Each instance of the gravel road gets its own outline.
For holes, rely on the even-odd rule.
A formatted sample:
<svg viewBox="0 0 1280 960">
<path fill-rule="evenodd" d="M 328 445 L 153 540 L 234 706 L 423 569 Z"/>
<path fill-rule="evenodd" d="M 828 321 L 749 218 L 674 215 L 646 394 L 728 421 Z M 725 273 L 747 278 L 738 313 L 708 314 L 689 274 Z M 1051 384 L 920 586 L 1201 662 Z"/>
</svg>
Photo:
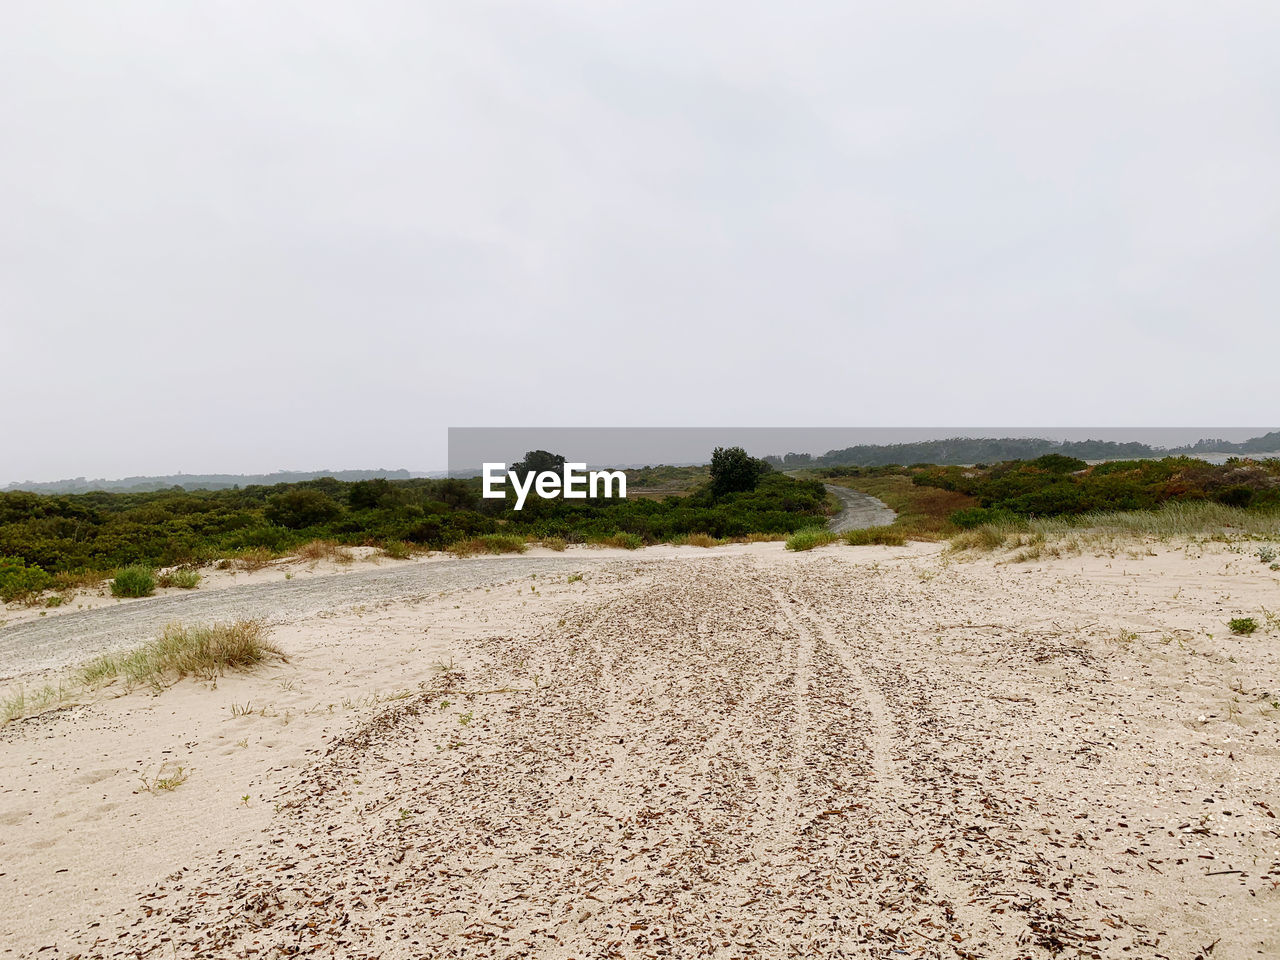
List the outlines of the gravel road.
<svg viewBox="0 0 1280 960">
<path fill-rule="evenodd" d="M 237 619 L 262 619 L 269 623 L 298 619 L 317 612 L 386 599 L 416 599 L 446 591 L 482 587 L 530 576 L 598 568 L 616 560 L 577 553 L 571 556 L 541 557 L 510 556 L 437 561 L 385 569 L 376 568 L 305 579 L 238 585 L 233 588 L 151 598 L 24 623 L 0 629 L 0 679 L 25 673 L 75 664 L 102 651 L 147 640 L 172 621 L 203 622 Z"/>
<path fill-rule="evenodd" d="M 832 532 L 839 533 L 851 530 L 882 526 L 886 526 L 894 522 L 897 513 L 881 501 L 867 494 L 844 487 L 828 484 L 824 484 L 826 490 L 835 495 L 843 504 L 842 512 L 829 522 L 829 528 Z"/>
</svg>

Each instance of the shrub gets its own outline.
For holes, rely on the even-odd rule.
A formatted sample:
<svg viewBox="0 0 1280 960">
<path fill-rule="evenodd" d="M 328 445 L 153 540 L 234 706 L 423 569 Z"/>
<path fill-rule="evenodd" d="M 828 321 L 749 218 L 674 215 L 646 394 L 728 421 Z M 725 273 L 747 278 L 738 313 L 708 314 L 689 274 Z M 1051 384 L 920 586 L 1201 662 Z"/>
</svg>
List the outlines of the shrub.
<svg viewBox="0 0 1280 960">
<path fill-rule="evenodd" d="M 153 595 L 156 585 L 152 569 L 143 566 L 129 566 L 118 571 L 111 583 L 111 594 L 118 597 L 143 597 Z"/>
<path fill-rule="evenodd" d="M 341 511 L 339 504 L 321 491 L 307 488 L 287 490 L 271 497 L 264 512 L 266 519 L 271 522 L 292 529 L 298 529 L 329 521 Z"/>
<path fill-rule="evenodd" d="M 1252 617 L 1244 617 L 1242 618 L 1234 618 L 1229 621 L 1228 625 L 1232 633 L 1240 635 L 1249 635 L 1255 632 L 1258 626 L 1256 620 Z"/>
<path fill-rule="evenodd" d="M 1084 460 L 1060 454 L 1053 453 L 1041 456 L 1027 462 L 1028 466 L 1050 473 L 1060 474 L 1071 473 L 1085 470 L 1088 465 Z"/>
<path fill-rule="evenodd" d="M 1258 553 L 1259 561 L 1265 564 L 1269 564 L 1276 560 L 1277 553 L 1274 547 L 1268 546 L 1259 547 Z"/>
<path fill-rule="evenodd" d="M 1234 486 L 1218 491 L 1216 498 L 1222 504 L 1233 507 L 1244 508 L 1249 506 L 1254 496 L 1254 491 L 1248 487 L 1240 486 Z"/>
<path fill-rule="evenodd" d="M 835 542 L 840 536 L 823 527 L 814 526 L 802 529 L 791 535 L 786 541 L 785 549 L 795 551 L 805 551 Z"/>
<path fill-rule="evenodd" d="M 546 537 L 541 541 L 541 545 L 546 548 L 558 552 L 563 552 L 567 545 L 565 540 L 560 537 Z"/>
<path fill-rule="evenodd" d="M 685 544 L 697 547 L 710 548 L 717 545 L 717 540 L 713 537 L 705 533 L 694 533 L 688 535 L 684 540 Z"/>
<path fill-rule="evenodd" d="M 973 507 L 953 511 L 948 518 L 949 522 L 960 529 L 971 529 L 986 524 L 1001 524 L 1018 522 L 1018 516 L 1007 510 L 979 507 Z"/>
<path fill-rule="evenodd" d="M 22 558 L 0 556 L 0 600 L 7 602 L 37 594 L 53 585 L 55 579 L 38 566 L 28 565 Z"/>
<path fill-rule="evenodd" d="M 166 588 L 195 589 L 201 580 L 201 575 L 193 569 L 178 569 L 173 571 L 158 575 L 156 582 L 159 587 Z"/>
</svg>

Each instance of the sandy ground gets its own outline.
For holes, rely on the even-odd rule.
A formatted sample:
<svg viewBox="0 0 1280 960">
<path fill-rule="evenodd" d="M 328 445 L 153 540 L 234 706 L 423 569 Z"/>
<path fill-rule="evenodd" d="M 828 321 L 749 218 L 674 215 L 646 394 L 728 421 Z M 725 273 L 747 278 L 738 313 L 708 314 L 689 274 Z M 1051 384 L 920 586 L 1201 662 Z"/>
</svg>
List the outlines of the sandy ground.
<svg viewBox="0 0 1280 960">
<path fill-rule="evenodd" d="M 515 565 L 507 582 L 360 602 L 274 626 L 289 663 L 208 684 L 185 681 L 159 694 L 105 691 L 92 703 L 3 727 L 0 749 L 0 956 L 675 957 L 1278 957 L 1280 945 L 1280 631 L 1231 636 L 1226 619 L 1280 608 L 1280 579 L 1244 551 L 1168 547 L 1023 565 L 954 560 L 933 547 L 832 547 L 798 555 L 763 544 L 597 558 L 579 580 Z M 147 791 L 142 781 L 181 767 L 189 777 L 173 791 Z"/>
</svg>

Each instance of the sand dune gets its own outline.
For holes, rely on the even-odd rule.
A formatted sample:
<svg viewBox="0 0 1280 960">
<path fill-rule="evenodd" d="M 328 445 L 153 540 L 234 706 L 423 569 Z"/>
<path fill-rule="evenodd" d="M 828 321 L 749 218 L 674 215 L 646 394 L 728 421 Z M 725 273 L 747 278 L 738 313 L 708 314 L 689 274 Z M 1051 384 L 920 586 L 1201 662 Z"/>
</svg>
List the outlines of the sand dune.
<svg viewBox="0 0 1280 960">
<path fill-rule="evenodd" d="M 1277 577 L 1248 556 L 1219 546 L 1068 559 L 1031 566 L 951 559 L 936 546 L 833 548 L 798 555 L 761 545 L 583 559 L 583 580 L 513 566 L 510 582 L 361 601 L 278 623 L 273 635 L 292 660 L 258 674 L 113 697 L 5 728 L 0 743 L 1 955 L 42 956 L 634 957 L 851 956 L 894 957 L 1197 957 L 1280 955 L 1280 836 L 1277 632 L 1231 636 L 1225 619 L 1280 606 Z M 165 762 L 190 774 L 174 791 L 133 792 Z"/>
</svg>

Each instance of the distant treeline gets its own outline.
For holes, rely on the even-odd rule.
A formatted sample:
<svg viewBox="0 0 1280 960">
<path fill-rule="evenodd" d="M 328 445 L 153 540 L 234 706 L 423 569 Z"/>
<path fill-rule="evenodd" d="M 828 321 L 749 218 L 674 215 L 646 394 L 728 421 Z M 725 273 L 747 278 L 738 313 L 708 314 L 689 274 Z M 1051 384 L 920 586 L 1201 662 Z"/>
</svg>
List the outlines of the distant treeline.
<svg viewBox="0 0 1280 960">
<path fill-rule="evenodd" d="M 1123 443 L 1103 440 L 1057 441 L 1039 438 L 957 438 L 885 445 L 857 445 L 817 455 L 794 453 L 764 458 L 779 469 L 794 469 L 851 466 L 876 466 L 926 464 L 949 465 L 981 464 L 1034 459 L 1051 453 L 1088 461 L 1141 459 L 1214 453 L 1239 455 L 1272 454 L 1280 451 L 1280 431 L 1275 431 L 1239 443 L 1205 438 L 1193 445 L 1163 450 L 1137 441 Z"/>
<path fill-rule="evenodd" d="M 391 479 L 409 479 L 414 475 L 406 470 L 280 471 L 269 474 L 180 474 L 160 476 L 135 476 L 114 480 L 77 478 L 46 482 L 13 482 L 3 489 L 7 491 L 21 490 L 48 494 L 71 493 L 85 493 L 95 491 L 124 492 L 147 492 L 176 489 L 195 490 L 213 490 L 309 481 L 326 477 L 351 482 L 379 477 Z"/>
</svg>

